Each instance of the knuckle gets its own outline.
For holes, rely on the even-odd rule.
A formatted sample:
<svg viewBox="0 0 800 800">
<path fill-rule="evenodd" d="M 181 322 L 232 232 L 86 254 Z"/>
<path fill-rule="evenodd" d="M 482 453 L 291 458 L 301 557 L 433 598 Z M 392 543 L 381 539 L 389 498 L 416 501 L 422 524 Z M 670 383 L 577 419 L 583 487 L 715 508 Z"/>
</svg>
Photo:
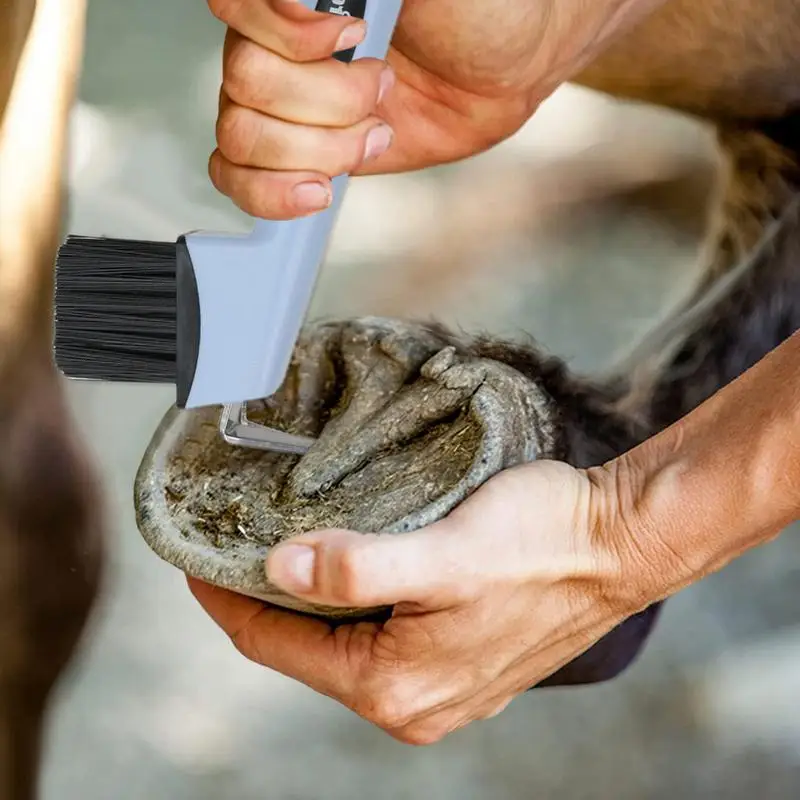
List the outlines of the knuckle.
<svg viewBox="0 0 800 800">
<path fill-rule="evenodd" d="M 376 70 L 370 65 L 363 65 L 368 68 L 352 72 L 342 70 L 338 81 L 337 101 L 342 115 L 352 124 L 363 120 L 376 112 L 378 92 Z"/>
<path fill-rule="evenodd" d="M 217 143 L 220 151 L 227 160 L 237 164 L 247 163 L 251 157 L 255 146 L 255 130 L 247 110 L 235 105 L 229 105 L 219 113 L 216 129 Z"/>
<path fill-rule="evenodd" d="M 242 5 L 243 0 L 207 0 L 208 8 L 214 16 L 221 21 L 229 24 L 237 18 Z"/>
<path fill-rule="evenodd" d="M 302 26 L 291 30 L 291 36 L 286 38 L 286 46 L 291 52 L 294 59 L 302 62 L 314 60 L 326 54 L 323 45 L 320 41 L 319 36 L 319 32 L 315 26 Z"/>
<path fill-rule="evenodd" d="M 291 206 L 286 196 L 286 192 L 281 190 L 269 177 L 262 174 L 254 174 L 246 183 L 246 197 L 242 197 L 241 207 L 252 216 L 261 218 L 276 219 L 288 218 L 292 216 Z"/>
<path fill-rule="evenodd" d="M 247 625 L 230 636 L 231 643 L 238 652 L 247 659 L 259 664 L 260 658 L 258 648 L 258 641 L 254 636 L 252 626 Z"/>
<path fill-rule="evenodd" d="M 449 732 L 440 726 L 427 724 L 429 725 L 410 725 L 397 731 L 392 732 L 392 737 L 403 743 L 417 747 L 428 746 L 439 743 Z"/>
<path fill-rule="evenodd" d="M 381 700 L 378 705 L 374 706 L 372 712 L 367 718 L 380 728 L 387 730 L 401 729 L 408 721 L 407 714 L 400 708 L 393 705 L 391 701 Z"/>
<path fill-rule="evenodd" d="M 366 118 L 373 113 L 376 103 L 370 86 L 357 86 L 355 87 L 349 87 L 345 92 L 342 102 L 342 108 L 343 114 L 349 121 L 356 122 Z"/>
<path fill-rule="evenodd" d="M 336 562 L 333 566 L 334 581 L 332 581 L 331 592 L 339 601 L 356 606 L 369 604 L 370 598 L 365 585 L 368 576 L 363 549 L 357 546 L 341 550 L 337 555 Z"/>
<path fill-rule="evenodd" d="M 254 86 L 257 80 L 260 87 L 264 78 L 262 71 L 258 69 L 257 59 L 259 54 L 257 46 L 245 39 L 240 39 L 229 48 L 223 67 L 223 88 L 229 98 L 238 103 L 246 104 L 254 96 Z"/>
<path fill-rule="evenodd" d="M 384 686 L 379 692 L 367 693 L 358 703 L 356 712 L 361 716 L 385 731 L 404 729 L 411 724 L 416 716 L 416 711 L 409 699 L 406 692 L 402 689 L 402 684 L 395 682 Z"/>
</svg>

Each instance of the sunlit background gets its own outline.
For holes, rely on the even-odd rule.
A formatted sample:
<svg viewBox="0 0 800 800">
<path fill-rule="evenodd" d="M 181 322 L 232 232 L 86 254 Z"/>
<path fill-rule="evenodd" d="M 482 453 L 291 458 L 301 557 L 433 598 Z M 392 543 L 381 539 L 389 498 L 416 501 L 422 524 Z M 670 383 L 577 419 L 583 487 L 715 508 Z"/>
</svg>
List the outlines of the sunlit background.
<svg viewBox="0 0 800 800">
<path fill-rule="evenodd" d="M 431 798 L 462 800 L 726 798 L 732 800 L 800 797 L 800 548 L 795 531 L 670 601 L 658 629 L 642 660 L 623 678 L 606 687 L 528 694 L 499 717 L 470 727 L 432 748 L 414 749 L 397 743 L 333 702 L 243 659 L 194 602 L 180 573 L 151 554 L 135 528 L 131 495 L 134 473 L 152 432 L 174 397 L 170 388 L 78 384 L 72 387 L 75 410 L 101 464 L 113 526 L 109 575 L 84 646 L 59 692 L 46 744 L 44 800 L 312 800 Z M 686 120 L 567 87 L 551 99 L 525 130 L 495 151 L 465 164 L 410 176 L 362 179 L 352 185 L 315 301 L 314 314 L 432 316 L 457 325 L 513 336 L 525 330 L 580 371 L 601 370 L 632 347 L 638 335 L 679 300 L 692 274 L 715 163 L 709 132 Z M 91 0 L 85 68 L 73 129 L 69 228 L 74 233 L 169 240 L 192 228 L 243 229 L 248 221 L 208 184 L 205 165 L 213 144 L 223 30 L 200 0 Z"/>
</svg>

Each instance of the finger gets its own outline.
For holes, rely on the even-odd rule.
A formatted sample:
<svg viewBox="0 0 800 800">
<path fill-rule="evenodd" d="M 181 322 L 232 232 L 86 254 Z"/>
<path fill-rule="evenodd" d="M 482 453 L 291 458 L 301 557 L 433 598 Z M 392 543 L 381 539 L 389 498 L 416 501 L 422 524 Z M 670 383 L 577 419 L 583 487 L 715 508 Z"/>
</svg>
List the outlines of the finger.
<svg viewBox="0 0 800 800">
<path fill-rule="evenodd" d="M 393 738 L 403 743 L 418 746 L 426 746 L 436 744 L 451 734 L 479 718 L 460 704 L 441 710 L 435 710 L 401 727 L 390 729 L 386 731 Z"/>
<path fill-rule="evenodd" d="M 261 47 L 232 30 L 228 32 L 223 59 L 223 88 L 227 96 L 236 104 L 288 122 L 308 125 L 347 127 L 355 124 L 374 112 L 379 102 L 394 83 L 394 72 L 384 62 L 374 59 L 362 59 L 348 65 L 332 60 L 300 64 L 293 63 Z"/>
<path fill-rule="evenodd" d="M 443 655 L 438 653 L 439 666 L 446 664 L 447 673 L 440 675 L 438 681 L 430 682 L 431 668 L 426 669 L 427 682 L 420 682 L 419 699 L 406 705 L 413 713 L 401 713 L 405 710 L 401 705 L 398 723 L 387 727 L 387 731 L 395 738 L 414 744 L 426 744 L 438 741 L 450 733 L 474 721 L 490 719 L 505 710 L 519 691 L 512 688 L 504 670 L 496 674 L 494 669 L 487 669 L 485 664 L 478 664 L 485 654 L 473 654 L 465 668 L 459 671 L 458 666 L 464 655 Z M 492 652 L 491 647 L 484 652 Z"/>
<path fill-rule="evenodd" d="M 496 700 L 485 705 L 475 713 L 475 719 L 490 720 L 502 714 L 509 706 L 515 697 L 509 697 L 499 702 Z"/>
<path fill-rule="evenodd" d="M 505 693 L 502 697 L 498 696 L 485 701 L 479 701 L 474 697 L 460 695 L 449 703 L 432 708 L 427 713 L 418 716 L 401 726 L 385 729 L 390 736 L 404 743 L 421 746 L 437 743 L 449 735 L 474 722 L 489 720 L 502 714 L 515 698 Z"/>
<path fill-rule="evenodd" d="M 383 153 L 390 146 L 392 138 L 391 128 L 373 115 L 347 128 L 318 127 L 295 124 L 267 116 L 223 97 L 216 127 L 216 136 L 219 149 L 226 159 L 238 165 L 264 169 L 289 171 L 313 169 L 331 177 L 351 172 L 366 161 Z"/>
<path fill-rule="evenodd" d="M 419 604 L 429 609 L 442 608 L 473 599 L 480 588 L 481 574 L 487 571 L 487 552 L 470 552 L 458 528 L 445 520 L 420 531 L 399 535 L 377 535 L 338 530 L 314 533 L 297 537 L 271 551 L 265 565 L 269 578 L 289 593 L 323 604 L 352 607 L 371 607 L 406 602 Z"/>
<path fill-rule="evenodd" d="M 190 591 L 208 614 L 231 639 L 236 647 L 246 658 L 301 682 L 318 692 L 343 701 L 352 696 L 357 676 L 364 660 L 355 650 L 355 645 L 368 654 L 367 643 L 352 642 L 349 648 L 340 647 L 341 636 L 320 620 L 287 612 L 268 606 L 261 602 L 190 578 L 188 582 Z"/>
<path fill-rule="evenodd" d="M 251 216 L 277 220 L 293 219 L 323 210 L 329 206 L 332 200 L 331 179 L 320 173 L 305 171 L 286 172 L 270 171 L 236 165 L 229 161 L 217 150 L 212 154 L 209 164 L 209 174 L 213 185 L 223 194 L 231 198 L 236 205 Z"/>
<path fill-rule="evenodd" d="M 228 591 L 187 575 L 187 584 L 192 594 L 204 609 L 229 636 L 233 636 L 247 624 L 249 620 L 263 609 L 264 603 L 256 599 Z"/>
<path fill-rule="evenodd" d="M 336 52 L 349 49 L 361 43 L 366 35 L 366 22 L 350 17 L 312 11 L 295 0 L 208 0 L 209 9 L 218 19 L 252 41 L 292 61 L 305 62 L 328 58 Z"/>
</svg>

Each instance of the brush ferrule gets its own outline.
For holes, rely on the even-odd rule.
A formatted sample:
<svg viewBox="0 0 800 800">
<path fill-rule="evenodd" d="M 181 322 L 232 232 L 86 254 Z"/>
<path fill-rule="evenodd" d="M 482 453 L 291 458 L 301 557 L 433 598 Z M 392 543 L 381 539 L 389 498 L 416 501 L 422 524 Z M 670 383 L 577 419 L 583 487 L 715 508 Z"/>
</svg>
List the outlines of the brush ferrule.
<svg viewBox="0 0 800 800">
<path fill-rule="evenodd" d="M 202 326 L 198 290 L 194 268 L 186 241 L 186 236 L 181 236 L 176 243 L 176 305 L 177 311 L 176 330 L 176 404 L 182 408 L 186 406 L 194 381 L 200 349 L 201 330 Z"/>
</svg>

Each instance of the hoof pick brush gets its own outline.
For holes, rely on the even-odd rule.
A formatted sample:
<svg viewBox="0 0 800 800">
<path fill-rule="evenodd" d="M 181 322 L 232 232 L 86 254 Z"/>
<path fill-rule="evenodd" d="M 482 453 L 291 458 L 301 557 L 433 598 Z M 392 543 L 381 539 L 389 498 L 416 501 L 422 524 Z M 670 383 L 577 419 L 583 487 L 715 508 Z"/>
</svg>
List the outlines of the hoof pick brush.
<svg viewBox="0 0 800 800">
<path fill-rule="evenodd" d="M 234 445 L 303 454 L 314 440 L 278 431 L 247 421 L 246 402 L 272 396 L 284 382 L 299 333 L 309 308 L 319 272 L 349 180 L 346 174 L 332 179 L 332 204 L 321 213 L 286 221 L 256 220 L 248 235 L 191 232 L 170 243 L 69 236 L 58 252 L 56 267 L 55 362 L 60 371 L 69 378 L 142 383 L 175 383 L 178 408 L 224 405 L 219 428 L 226 441 Z M 385 60 L 403 0 L 300 0 L 317 11 L 361 18 L 368 23 L 365 40 L 355 48 L 334 54 L 343 62 L 365 57 Z"/>
</svg>

